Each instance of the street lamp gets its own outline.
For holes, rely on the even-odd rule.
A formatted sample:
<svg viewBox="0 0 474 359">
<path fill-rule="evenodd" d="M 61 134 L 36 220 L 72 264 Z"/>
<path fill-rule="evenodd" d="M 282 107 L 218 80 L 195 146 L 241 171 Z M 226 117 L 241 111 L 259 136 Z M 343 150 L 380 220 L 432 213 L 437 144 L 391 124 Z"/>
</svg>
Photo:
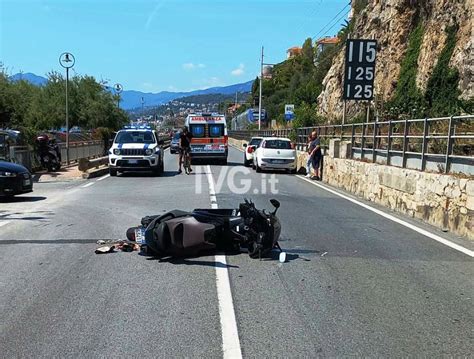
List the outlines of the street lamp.
<svg viewBox="0 0 474 359">
<path fill-rule="evenodd" d="M 123 90 L 123 86 L 120 84 L 118 83 L 114 85 L 114 89 L 117 95 L 118 95 L 117 104 L 117 108 L 120 108 L 120 95 Z"/>
<path fill-rule="evenodd" d="M 68 89 L 69 73 L 69 69 L 73 67 L 75 63 L 75 59 L 73 55 L 68 52 L 63 52 L 59 58 L 59 62 L 62 67 L 66 69 L 66 163 L 69 164 L 69 123 L 68 102 Z"/>
</svg>

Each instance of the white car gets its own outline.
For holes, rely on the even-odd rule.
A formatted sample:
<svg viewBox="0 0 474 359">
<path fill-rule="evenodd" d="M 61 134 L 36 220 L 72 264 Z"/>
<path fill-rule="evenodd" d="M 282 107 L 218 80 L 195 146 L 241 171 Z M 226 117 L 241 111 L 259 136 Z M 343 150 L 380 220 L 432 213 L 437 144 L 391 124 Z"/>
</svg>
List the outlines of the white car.
<svg viewBox="0 0 474 359">
<path fill-rule="evenodd" d="M 296 173 L 297 167 L 297 152 L 291 142 L 288 138 L 268 137 L 263 138 L 261 143 L 254 153 L 253 158 L 253 167 L 257 172 L 261 172 L 263 170 L 285 170 L 291 173 Z"/>
<path fill-rule="evenodd" d="M 112 146 L 109 150 L 109 172 L 111 176 L 116 176 L 118 172 L 152 171 L 154 174 L 158 175 L 162 173 L 164 168 L 163 155 L 162 140 L 160 140 L 156 132 L 149 127 L 139 127 L 129 126 L 117 132 Z"/>
<path fill-rule="evenodd" d="M 252 165 L 255 151 L 263 140 L 263 137 L 252 137 L 249 143 L 247 144 L 243 144 L 244 149 L 245 147 L 244 156 L 244 160 L 243 162 L 244 166 L 248 167 Z"/>
</svg>

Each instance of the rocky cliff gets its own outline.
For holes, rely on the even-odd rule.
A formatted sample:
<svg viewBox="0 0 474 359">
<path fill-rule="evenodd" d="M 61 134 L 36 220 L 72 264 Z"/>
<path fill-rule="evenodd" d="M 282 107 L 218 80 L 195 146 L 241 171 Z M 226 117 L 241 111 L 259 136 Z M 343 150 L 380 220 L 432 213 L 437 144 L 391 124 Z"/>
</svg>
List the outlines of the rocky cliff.
<svg viewBox="0 0 474 359">
<path fill-rule="evenodd" d="M 410 34 L 418 24 L 422 24 L 424 31 L 418 58 L 418 66 L 416 78 L 416 83 L 421 91 L 425 90 L 429 78 L 445 45 L 447 36 L 445 30 L 450 26 L 457 25 L 456 44 L 450 60 L 450 66 L 456 68 L 459 72 L 459 83 L 458 87 L 461 93 L 461 98 L 468 99 L 474 97 L 474 37 L 473 26 L 474 0 L 368 0 L 365 8 L 353 17 L 354 27 L 351 34 L 351 38 L 374 38 L 378 40 L 378 47 L 375 82 L 375 94 L 378 100 L 387 101 L 393 96 L 399 77 L 401 64 L 407 49 Z M 319 112 L 334 120 L 342 118 L 343 106 L 342 95 L 344 67 L 344 56 L 345 46 L 334 59 L 332 67 L 325 78 L 323 83 L 324 89 L 318 98 Z M 359 113 L 366 105 L 361 103 L 357 104 L 352 101 L 347 102 L 347 112 L 349 117 Z"/>
</svg>

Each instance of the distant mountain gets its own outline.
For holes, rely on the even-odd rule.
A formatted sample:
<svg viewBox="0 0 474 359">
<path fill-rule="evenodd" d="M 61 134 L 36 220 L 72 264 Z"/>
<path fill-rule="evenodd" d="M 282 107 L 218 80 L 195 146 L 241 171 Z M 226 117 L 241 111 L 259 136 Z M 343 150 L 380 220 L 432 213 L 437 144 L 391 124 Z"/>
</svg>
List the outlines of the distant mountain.
<svg viewBox="0 0 474 359">
<path fill-rule="evenodd" d="M 164 91 L 156 93 L 147 93 L 131 90 L 123 91 L 121 95 L 121 108 L 128 110 L 141 107 L 141 100 L 143 96 L 145 107 L 152 107 L 161 105 L 178 98 L 189 96 L 207 94 L 222 94 L 229 95 L 238 92 L 242 93 L 251 91 L 253 80 L 247 82 L 221 87 L 214 87 L 206 89 L 187 92 L 174 92 Z M 30 73 L 18 73 L 10 77 L 13 81 L 25 80 L 35 85 L 41 86 L 48 82 L 46 78 Z"/>
<path fill-rule="evenodd" d="M 48 81 L 47 78 L 33 74 L 34 73 L 18 73 L 14 75 L 9 78 L 14 81 L 19 81 L 24 80 L 29 82 L 34 85 L 39 86 L 45 85 Z"/>
<path fill-rule="evenodd" d="M 242 93 L 251 91 L 253 80 L 247 82 L 223 87 L 214 87 L 202 90 L 198 90 L 187 92 L 172 92 L 164 91 L 157 93 L 145 93 L 138 91 L 124 91 L 121 95 L 121 107 L 128 110 L 141 107 L 141 98 L 143 97 L 145 107 L 151 107 L 160 105 L 176 99 L 188 96 L 211 94 L 219 94 L 230 95 L 238 92 Z"/>
</svg>

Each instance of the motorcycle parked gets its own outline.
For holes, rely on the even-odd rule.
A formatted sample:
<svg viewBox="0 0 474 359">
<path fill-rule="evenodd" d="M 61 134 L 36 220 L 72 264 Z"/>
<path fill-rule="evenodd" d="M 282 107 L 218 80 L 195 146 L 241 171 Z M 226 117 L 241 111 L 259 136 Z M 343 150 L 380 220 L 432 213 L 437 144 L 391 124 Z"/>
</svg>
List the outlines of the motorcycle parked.
<svg viewBox="0 0 474 359">
<path fill-rule="evenodd" d="M 281 225 L 276 213 L 281 204 L 275 199 L 270 200 L 275 210 L 271 212 L 257 209 L 253 202 L 246 200 L 236 209 L 196 209 L 191 212 L 176 210 L 168 212 L 162 215 L 144 217 L 141 221 L 141 226 L 128 228 L 127 233 L 128 239 L 145 245 L 148 254 L 158 257 L 181 257 L 194 256 L 218 250 L 229 250 L 240 251 L 240 247 L 246 247 L 251 258 L 261 258 L 269 255 L 273 248 L 277 248 L 281 251 L 278 241 L 281 231 Z"/>
<path fill-rule="evenodd" d="M 47 169 L 48 172 L 57 171 L 61 168 L 61 154 L 60 149 L 58 145 L 54 139 L 51 141 L 47 135 L 41 135 L 36 138 L 38 154 L 41 164 L 43 168 Z"/>
</svg>

